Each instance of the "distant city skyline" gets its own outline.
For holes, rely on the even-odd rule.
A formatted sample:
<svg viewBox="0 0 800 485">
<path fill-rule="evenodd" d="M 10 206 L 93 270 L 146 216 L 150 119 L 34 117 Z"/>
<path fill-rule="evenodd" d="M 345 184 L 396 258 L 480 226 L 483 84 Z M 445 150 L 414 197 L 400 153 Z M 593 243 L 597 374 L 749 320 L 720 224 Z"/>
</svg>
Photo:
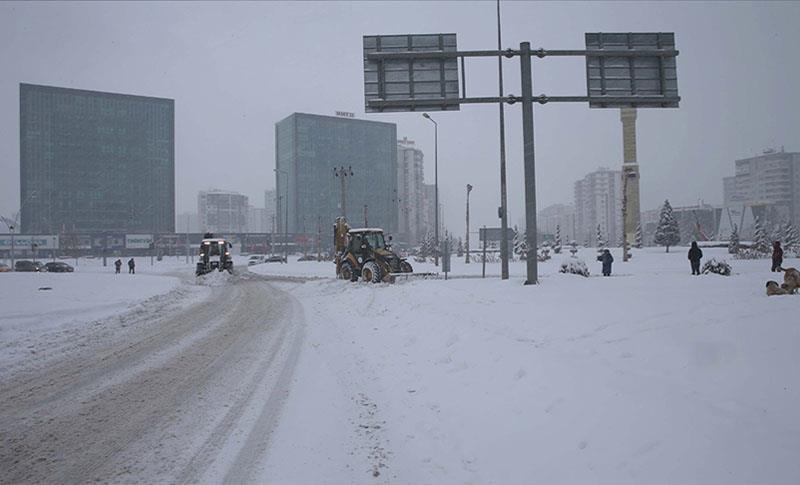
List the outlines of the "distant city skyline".
<svg viewBox="0 0 800 485">
<path fill-rule="evenodd" d="M 7 2 L 0 3 L 0 168 L 0 215 L 12 215 L 20 206 L 18 92 L 20 82 L 175 99 L 176 214 L 192 210 L 197 192 L 209 185 L 236 191 L 258 202 L 266 189 L 274 189 L 274 124 L 292 111 L 332 115 L 337 111 L 354 112 L 355 118 L 396 123 L 398 138 L 409 137 L 430 157 L 433 152 L 433 127 L 418 113 L 364 115 L 361 37 L 367 34 L 457 32 L 460 49 L 490 49 L 496 45 L 495 2 L 469 2 L 454 8 L 451 2 L 158 3 L 39 3 Z M 680 109 L 639 110 L 637 127 L 642 211 L 656 208 L 668 197 L 675 206 L 690 205 L 701 199 L 717 204 L 723 202 L 721 178 L 733 175 L 733 161 L 759 155 L 766 147 L 800 152 L 800 98 L 795 94 L 800 65 L 793 48 L 800 43 L 800 4 L 793 2 L 543 2 L 501 2 L 504 49 L 529 40 L 534 48 L 582 49 L 584 32 L 643 31 L 676 32 L 678 84 L 682 98 Z M 444 226 L 455 234 L 464 233 L 464 185 L 472 184 L 471 227 L 499 225 L 498 127 L 496 106 L 463 106 L 459 112 L 439 113 L 439 177 Z M 582 104 L 535 106 L 538 207 L 571 202 L 574 182 L 600 165 L 618 170 L 623 160 L 618 109 L 590 109 Z M 535 59 L 534 64 L 534 94 L 585 94 L 585 66 L 581 60 Z M 523 215 L 521 123 L 518 105 L 506 108 L 510 221 L 519 220 Z M 467 88 L 470 95 L 494 95 L 497 91 L 496 62 L 467 61 Z M 519 95 L 519 61 L 504 60 L 505 92 Z M 432 163 L 425 164 L 425 179 L 432 182 Z"/>
</svg>

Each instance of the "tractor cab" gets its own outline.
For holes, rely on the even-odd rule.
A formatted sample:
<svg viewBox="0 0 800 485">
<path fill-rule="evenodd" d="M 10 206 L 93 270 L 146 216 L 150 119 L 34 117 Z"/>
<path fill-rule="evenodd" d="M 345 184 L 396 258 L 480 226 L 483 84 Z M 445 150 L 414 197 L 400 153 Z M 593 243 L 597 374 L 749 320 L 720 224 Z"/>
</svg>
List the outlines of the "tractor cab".
<svg viewBox="0 0 800 485">
<path fill-rule="evenodd" d="M 196 269 L 196 274 L 199 276 L 214 271 L 227 271 L 232 273 L 233 269 L 233 262 L 230 251 L 232 247 L 231 243 L 221 238 L 216 238 L 210 233 L 206 233 L 200 245 L 199 254 L 199 259 Z"/>
<path fill-rule="evenodd" d="M 393 281 L 396 274 L 403 273 L 412 273 L 411 265 L 392 251 L 390 246 L 386 241 L 383 230 L 379 228 L 369 228 L 351 229 L 343 218 L 338 218 L 334 227 L 334 239 L 336 243 L 336 253 L 337 277 L 355 282 L 360 278 L 370 282 Z"/>
</svg>

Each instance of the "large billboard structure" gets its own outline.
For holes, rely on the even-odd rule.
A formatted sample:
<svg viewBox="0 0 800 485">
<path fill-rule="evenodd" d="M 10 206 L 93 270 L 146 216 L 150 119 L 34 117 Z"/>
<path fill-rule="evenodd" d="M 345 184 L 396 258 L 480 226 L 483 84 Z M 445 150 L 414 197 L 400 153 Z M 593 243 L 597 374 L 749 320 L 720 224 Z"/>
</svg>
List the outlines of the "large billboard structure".
<svg viewBox="0 0 800 485">
<path fill-rule="evenodd" d="M 533 103 L 568 102 L 589 102 L 591 107 L 678 107 L 679 100 L 674 58 L 678 55 L 672 33 L 597 33 L 585 35 L 586 45 L 585 50 L 531 50 L 529 42 L 521 42 L 518 50 L 457 51 L 455 34 L 364 36 L 363 51 L 365 87 L 365 108 L 367 112 L 435 110 L 457 109 L 465 103 L 521 103 L 522 108 L 526 222 L 526 243 L 530 249 L 537 245 L 534 141 L 533 130 Z M 481 97 L 467 97 L 464 63 L 466 57 L 520 58 L 521 96 Z M 543 59 L 552 56 L 585 56 L 587 64 L 587 96 L 533 96 L 531 62 L 533 58 Z M 527 258 L 527 284 L 538 284 L 538 258 Z M 414 82 L 428 83 L 422 97 L 414 92 Z M 461 59 L 461 94 L 457 95 L 459 77 L 457 59 Z M 426 74 L 416 74 L 415 66 L 427 66 Z M 430 67 L 438 64 L 438 75 Z M 415 39 L 420 39 L 421 45 L 415 45 Z"/>
</svg>

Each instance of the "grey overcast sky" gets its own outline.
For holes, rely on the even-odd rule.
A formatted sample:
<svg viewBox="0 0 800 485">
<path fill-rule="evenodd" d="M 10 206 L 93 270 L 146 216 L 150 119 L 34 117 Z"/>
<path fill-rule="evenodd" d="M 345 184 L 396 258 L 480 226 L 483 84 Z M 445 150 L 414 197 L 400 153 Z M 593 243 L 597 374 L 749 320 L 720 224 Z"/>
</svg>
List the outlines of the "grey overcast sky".
<svg viewBox="0 0 800 485">
<path fill-rule="evenodd" d="M 413 138 L 426 154 L 426 181 L 433 182 L 433 127 L 417 113 L 364 115 L 361 37 L 369 34 L 456 32 L 460 49 L 490 49 L 496 47 L 495 2 L 382 2 L 156 3 L 88 2 L 0 3 L 0 215 L 15 213 L 19 204 L 19 82 L 172 98 L 176 101 L 176 211 L 196 211 L 196 191 L 212 187 L 239 191 L 249 196 L 253 205 L 263 207 L 263 189 L 274 187 L 274 123 L 295 111 L 333 115 L 335 110 L 354 111 L 357 117 L 398 123 L 398 136 Z M 675 205 L 722 202 L 722 177 L 733 173 L 733 161 L 772 147 L 800 151 L 800 2 L 502 2 L 503 47 L 518 47 L 521 41 L 530 41 L 533 48 L 581 49 L 584 32 L 645 31 L 675 32 L 681 108 L 639 110 L 638 142 L 643 210 L 657 207 L 667 197 Z M 590 109 L 585 105 L 551 104 L 535 108 L 538 205 L 572 202 L 574 181 L 600 166 L 621 166 L 621 128 L 618 109 Z M 431 113 L 439 123 L 439 175 L 445 222 L 450 230 L 462 233 L 465 184 L 475 185 L 471 198 L 472 224 L 497 225 L 496 208 L 499 203 L 498 121 L 495 105 L 468 105 L 458 112 Z M 534 59 L 534 94 L 585 95 L 585 70 L 582 58 Z M 523 217 L 521 114 L 517 104 L 506 109 L 510 224 L 519 224 Z M 496 95 L 497 87 L 496 59 L 467 61 L 467 94 Z M 505 93 L 519 94 L 519 61 L 504 60 Z"/>
</svg>

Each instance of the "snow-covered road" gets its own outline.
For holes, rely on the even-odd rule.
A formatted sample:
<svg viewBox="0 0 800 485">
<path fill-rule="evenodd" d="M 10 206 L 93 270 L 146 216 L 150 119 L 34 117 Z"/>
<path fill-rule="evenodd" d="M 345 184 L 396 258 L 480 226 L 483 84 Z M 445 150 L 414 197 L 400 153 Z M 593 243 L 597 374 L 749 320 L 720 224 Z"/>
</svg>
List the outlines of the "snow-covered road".
<svg viewBox="0 0 800 485">
<path fill-rule="evenodd" d="M 145 476 L 150 483 L 183 482 L 244 482 L 259 472 L 293 372 L 303 336 L 303 311 L 296 299 L 253 274 L 243 273 L 226 281 L 199 289 L 188 283 L 111 318 L 72 328 L 48 341 L 48 353 L 30 353 L 12 360 L 0 371 L 0 427 L 3 445 L 0 449 L 0 483 L 84 482 L 91 481 L 139 481 Z"/>
</svg>

